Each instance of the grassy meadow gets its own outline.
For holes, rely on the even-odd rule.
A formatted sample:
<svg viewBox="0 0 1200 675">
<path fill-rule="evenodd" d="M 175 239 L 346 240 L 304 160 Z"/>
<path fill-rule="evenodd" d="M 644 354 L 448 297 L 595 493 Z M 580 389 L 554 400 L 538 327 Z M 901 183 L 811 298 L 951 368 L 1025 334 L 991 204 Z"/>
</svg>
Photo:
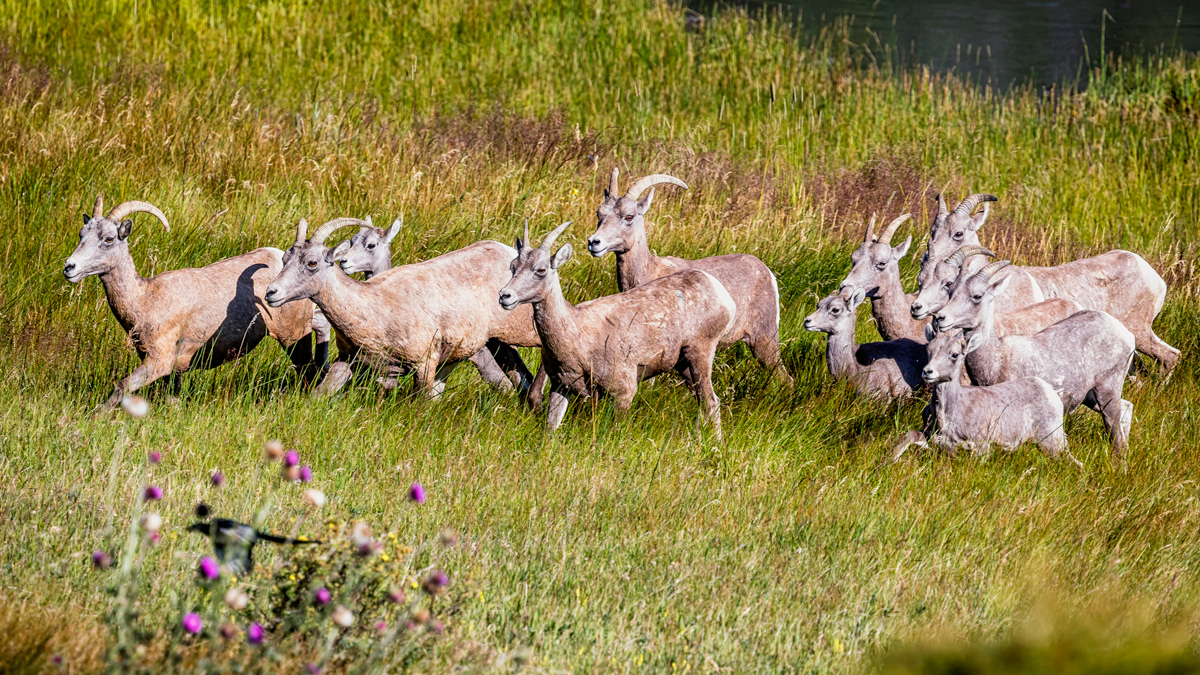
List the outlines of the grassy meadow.
<svg viewBox="0 0 1200 675">
<path fill-rule="evenodd" d="M 92 550 L 119 550 L 147 480 L 162 486 L 163 539 L 139 558 L 142 618 L 149 627 L 140 668 L 206 669 L 195 644 L 172 637 L 181 608 L 204 593 L 192 583 L 206 541 L 183 530 L 201 499 L 222 515 L 248 520 L 268 495 L 279 500 L 265 527 L 317 537 L 361 518 L 413 549 L 393 560 L 401 575 L 445 568 L 452 585 L 436 602 L 446 630 L 392 671 L 659 672 L 1143 672 L 1151 666 L 1197 669 L 1200 632 L 1200 268 L 1200 59 L 1191 54 L 1095 61 L 1080 83 L 1004 89 L 897 63 L 886 41 L 856 42 L 847 22 L 797 27 L 785 15 L 723 8 L 701 17 L 675 2 L 578 0 L 265 2 L 118 0 L 0 0 L 0 518 L 0 672 L 103 672 L 114 645 L 106 574 L 92 569 Z M 536 234 L 572 218 L 564 289 L 573 301 L 616 292 L 614 260 L 585 256 L 595 208 L 614 164 L 625 178 L 667 171 L 693 189 L 659 189 L 648 217 L 657 252 L 690 257 L 750 251 L 776 271 L 781 291 L 783 355 L 797 388 L 778 391 L 742 346 L 719 354 L 714 382 L 723 407 L 723 443 L 697 422 L 697 404 L 675 377 L 656 378 L 622 417 L 608 403 L 574 405 L 555 436 L 512 397 L 489 390 L 470 367 L 458 369 L 439 403 L 362 385 L 330 400 L 309 400 L 274 341 L 233 365 L 185 376 L 177 400 L 164 385 L 145 389 L 152 413 L 141 419 L 93 412 L 138 361 L 95 279 L 68 285 L 60 271 L 94 198 L 150 200 L 172 221 L 170 234 L 150 217 L 136 216 L 130 247 L 141 275 L 206 263 L 260 246 L 288 247 L 297 220 L 372 215 L 378 225 L 404 214 L 395 263 L 419 261 L 484 238 L 511 242 L 527 216 Z M 917 452 L 891 465 L 888 448 L 920 420 L 921 400 L 881 406 L 828 376 L 822 335 L 803 332 L 802 320 L 845 274 L 867 216 L 913 212 L 914 249 L 902 266 L 911 290 L 937 192 L 999 194 L 982 241 L 1019 264 L 1053 264 L 1119 247 L 1141 253 L 1171 285 L 1156 331 L 1184 354 L 1170 380 L 1150 371 L 1125 389 L 1136 410 L 1127 462 L 1113 462 L 1099 416 L 1085 411 L 1067 418 L 1067 434 L 1083 470 L 1030 449 L 978 458 Z M 299 450 L 329 501 L 317 516 L 263 464 L 263 442 L 274 437 Z M 323 647 L 301 643 L 275 661 L 242 660 L 244 671 L 299 671 Z M 327 672 L 369 672 L 383 665 L 330 660 Z M 289 552 L 262 551 L 256 584 Z M 878 339 L 865 306 L 859 313 L 859 340 Z M 404 496 L 416 480 L 430 495 L 419 507 Z M 455 547 L 435 543 L 444 527 L 460 535 Z M 213 469 L 227 477 L 220 491 L 208 486 Z"/>
</svg>

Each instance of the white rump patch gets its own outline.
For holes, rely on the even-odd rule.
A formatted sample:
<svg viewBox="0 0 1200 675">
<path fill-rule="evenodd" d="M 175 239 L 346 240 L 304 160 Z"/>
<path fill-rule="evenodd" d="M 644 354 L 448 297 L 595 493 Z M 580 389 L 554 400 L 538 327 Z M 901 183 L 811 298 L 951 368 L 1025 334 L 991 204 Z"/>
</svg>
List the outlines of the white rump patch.
<svg viewBox="0 0 1200 675">
<path fill-rule="evenodd" d="M 713 286 L 719 302 L 729 310 L 729 319 L 726 327 L 723 332 L 723 336 L 731 330 L 734 324 L 737 310 L 736 304 L 722 283 L 709 273 L 701 271 L 710 281 Z"/>
<path fill-rule="evenodd" d="M 776 321 L 775 328 L 777 336 L 780 329 L 780 323 L 781 319 L 780 312 L 780 296 L 777 281 L 775 275 L 768 268 L 768 272 L 774 293 L 774 302 L 776 313 Z"/>
</svg>

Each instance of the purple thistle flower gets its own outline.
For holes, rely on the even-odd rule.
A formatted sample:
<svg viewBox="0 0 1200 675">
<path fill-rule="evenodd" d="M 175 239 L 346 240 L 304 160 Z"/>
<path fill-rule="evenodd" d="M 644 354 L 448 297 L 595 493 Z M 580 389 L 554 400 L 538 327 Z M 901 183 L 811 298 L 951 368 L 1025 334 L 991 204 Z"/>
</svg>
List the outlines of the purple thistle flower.
<svg viewBox="0 0 1200 675">
<path fill-rule="evenodd" d="M 307 465 L 300 467 L 299 478 L 301 482 L 307 483 L 312 481 L 312 471 L 310 466 Z"/>
<path fill-rule="evenodd" d="M 377 633 L 382 634 L 386 633 L 388 626 L 386 621 L 380 620 L 375 623 L 375 629 Z"/>
<path fill-rule="evenodd" d="M 112 557 L 107 553 L 100 550 L 95 550 L 92 555 L 92 561 L 94 566 L 98 569 L 103 570 L 108 568 L 112 563 Z"/>
<path fill-rule="evenodd" d="M 317 664 L 313 663 L 309 663 L 306 667 L 307 672 L 313 675 L 318 675 L 321 671 L 321 667 Z"/>
<path fill-rule="evenodd" d="M 331 594 L 327 588 L 321 587 L 314 592 L 314 598 L 317 603 L 321 605 L 328 605 L 331 601 Z"/>
<path fill-rule="evenodd" d="M 143 495 L 144 501 L 154 501 L 161 500 L 163 496 L 163 490 L 159 487 L 154 485 L 150 485 L 145 488 Z"/>
<path fill-rule="evenodd" d="M 162 457 L 161 453 L 157 451 L 149 452 L 148 459 L 148 463 L 156 465 L 161 462 Z"/>
<path fill-rule="evenodd" d="M 247 641 L 251 644 L 257 645 L 262 643 L 264 638 L 264 630 L 261 624 L 256 622 L 251 624 L 247 629 Z"/>
<path fill-rule="evenodd" d="M 185 631 L 192 634 L 199 634 L 203 629 L 203 622 L 200 616 L 193 612 L 189 612 L 182 618 L 182 625 Z"/>
<path fill-rule="evenodd" d="M 211 473 L 210 479 L 212 486 L 216 488 L 220 488 L 223 484 L 225 480 L 223 473 L 218 470 Z"/>
<path fill-rule="evenodd" d="M 297 451 L 293 450 L 288 450 L 283 459 L 285 467 L 289 467 L 296 466 L 299 462 L 299 455 Z"/>
<path fill-rule="evenodd" d="M 423 589 L 430 595 L 435 595 L 440 592 L 442 588 L 449 584 L 449 580 L 446 574 L 440 570 L 436 570 L 427 577 L 423 583 Z"/>
<path fill-rule="evenodd" d="M 216 560 L 209 556 L 205 556 L 200 559 L 199 570 L 200 574 L 205 578 L 209 580 L 216 580 L 220 575 L 220 567 Z"/>
<path fill-rule="evenodd" d="M 222 638 L 226 640 L 232 640 L 237 634 L 237 628 L 232 624 L 226 623 L 221 625 L 219 631 Z"/>
<path fill-rule="evenodd" d="M 444 624 L 440 620 L 434 619 L 427 624 L 427 626 L 433 633 L 438 634 L 442 633 L 444 630 Z"/>
<path fill-rule="evenodd" d="M 423 504 L 426 499 L 426 492 L 422 485 L 418 482 L 414 482 L 410 488 L 409 495 L 410 500 L 419 504 Z"/>
</svg>

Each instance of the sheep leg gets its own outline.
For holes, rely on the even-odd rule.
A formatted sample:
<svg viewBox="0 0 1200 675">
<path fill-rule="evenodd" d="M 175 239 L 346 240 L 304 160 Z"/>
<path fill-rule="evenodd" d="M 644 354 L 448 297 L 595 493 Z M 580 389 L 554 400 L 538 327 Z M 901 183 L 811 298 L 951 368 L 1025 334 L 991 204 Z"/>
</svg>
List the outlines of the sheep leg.
<svg viewBox="0 0 1200 675">
<path fill-rule="evenodd" d="M 312 332 L 315 336 L 316 342 L 315 354 L 313 360 L 313 366 L 318 372 L 323 371 L 328 360 L 329 350 L 329 344 L 333 330 L 330 323 L 321 310 L 319 306 L 314 305 L 314 313 L 312 323 Z"/>
<path fill-rule="evenodd" d="M 1180 357 L 1180 352 L 1157 336 L 1152 329 L 1143 334 L 1135 336 L 1137 350 L 1150 356 L 1159 362 L 1161 368 L 1168 373 L 1172 372 Z"/>
<path fill-rule="evenodd" d="M 713 389 L 712 382 L 712 362 L 715 354 L 716 342 L 709 347 L 700 349 L 687 348 L 686 358 L 688 371 L 692 374 L 694 382 L 692 386 L 693 393 L 704 410 L 707 418 L 711 424 L 718 439 L 723 439 L 721 427 L 720 402 Z"/>
<path fill-rule="evenodd" d="M 142 387 L 171 373 L 174 369 L 174 340 L 166 341 L 168 348 L 164 350 L 151 351 L 146 359 L 125 378 L 120 381 L 112 394 L 107 400 L 103 407 L 109 409 L 113 409 L 120 405 L 122 398 L 134 392 Z M 162 357 L 165 352 L 168 356 Z"/>
<path fill-rule="evenodd" d="M 518 350 L 514 347 L 498 340 L 492 339 L 487 342 L 487 349 L 491 354 L 500 368 L 518 389 L 522 396 L 528 396 L 532 385 L 533 376 L 522 359 Z"/>
<path fill-rule="evenodd" d="M 513 388 L 513 384 L 508 378 L 489 350 L 484 348 L 475 353 L 470 359 L 472 363 L 478 370 L 484 381 L 493 387 L 501 391 L 508 392 Z"/>
<path fill-rule="evenodd" d="M 897 462 L 910 445 L 916 445 L 923 448 L 927 448 L 928 444 L 925 439 L 925 435 L 920 431 L 915 429 L 909 431 L 900 441 L 894 449 L 891 461 Z"/>
<path fill-rule="evenodd" d="M 1128 446 L 1128 435 L 1132 419 L 1132 404 L 1120 398 L 1124 375 L 1122 371 L 1120 380 L 1115 387 L 1111 386 L 1098 387 L 1089 392 L 1083 404 L 1102 414 L 1105 427 L 1110 437 L 1111 443 L 1111 452 L 1114 457 L 1120 456 Z"/>
<path fill-rule="evenodd" d="M 299 373 L 305 386 L 309 386 L 320 372 L 324 364 L 323 360 L 318 364 L 313 353 L 313 342 L 314 332 L 310 332 L 290 346 L 281 344 L 292 363 Z M 327 343 L 325 349 L 327 350 Z"/>
<path fill-rule="evenodd" d="M 429 398 L 434 399 L 439 399 L 446 387 L 446 381 L 450 375 L 457 366 L 459 362 L 455 362 L 442 365 L 436 368 L 434 375 L 434 381 L 431 388 L 427 390 Z"/>
<path fill-rule="evenodd" d="M 771 374 L 776 383 L 790 389 L 794 387 L 794 381 L 787 371 L 781 359 L 777 325 L 773 326 L 771 330 L 763 332 L 751 338 L 748 342 L 752 352 L 756 358 Z"/>
<path fill-rule="evenodd" d="M 313 397 L 329 396 L 340 391 L 353 375 L 353 371 L 349 364 L 339 360 L 330 365 L 328 370 L 312 392 Z"/>
<path fill-rule="evenodd" d="M 527 404 L 532 411 L 538 411 L 541 407 L 545 389 L 545 385 L 548 378 L 544 365 L 540 365 L 537 373 L 534 378 L 526 399 Z"/>
<path fill-rule="evenodd" d="M 569 402 L 565 390 L 561 389 L 557 385 L 552 386 L 548 401 L 547 430 L 553 432 L 557 430 L 561 424 L 567 410 Z"/>
</svg>

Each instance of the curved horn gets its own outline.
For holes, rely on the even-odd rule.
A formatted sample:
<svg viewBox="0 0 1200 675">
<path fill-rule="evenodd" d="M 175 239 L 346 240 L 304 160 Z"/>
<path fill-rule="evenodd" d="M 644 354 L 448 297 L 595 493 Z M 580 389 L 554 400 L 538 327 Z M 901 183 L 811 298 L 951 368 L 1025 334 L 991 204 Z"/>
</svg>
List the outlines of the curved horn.
<svg viewBox="0 0 1200 675">
<path fill-rule="evenodd" d="M 911 214 L 906 213 L 893 220 L 883 231 L 879 238 L 879 243 L 890 244 L 891 239 L 895 233 L 899 226 L 911 218 Z"/>
<path fill-rule="evenodd" d="M 664 183 L 668 183 L 686 189 L 691 189 L 682 180 L 666 174 L 654 174 L 643 177 L 635 182 L 626 193 L 625 197 L 636 200 L 645 190 L 653 185 Z"/>
<path fill-rule="evenodd" d="M 164 214 L 156 207 L 148 202 L 140 201 L 126 201 L 113 208 L 108 215 L 108 219 L 119 222 L 127 216 L 133 213 L 142 212 L 149 213 L 154 216 L 163 224 L 165 229 L 169 232 L 170 230 L 169 224 Z M 98 198 L 97 206 L 102 206 Z"/>
<path fill-rule="evenodd" d="M 371 226 L 370 222 L 355 218 L 342 217 L 326 222 L 317 228 L 309 239 L 309 243 L 323 244 L 326 238 L 335 231 L 343 227 L 352 226 Z"/>
<path fill-rule="evenodd" d="M 960 248 L 944 260 L 944 262 L 960 267 L 965 264 L 967 258 L 973 255 L 984 255 L 990 257 L 995 257 L 994 253 L 984 247 L 976 245 L 967 245 Z"/>
<path fill-rule="evenodd" d="M 997 202 L 998 198 L 994 195 L 983 193 L 976 193 L 968 196 L 955 208 L 954 213 L 969 216 L 980 202 Z"/>
<path fill-rule="evenodd" d="M 560 234 L 570 225 L 572 224 L 572 221 L 566 221 L 558 226 L 547 235 L 545 237 L 538 248 L 549 251 L 551 247 Z"/>
<path fill-rule="evenodd" d="M 1005 260 L 990 263 L 975 274 L 981 277 L 985 280 L 990 280 L 994 273 L 1009 265 L 1010 261 Z"/>
<path fill-rule="evenodd" d="M 614 166 L 610 175 L 608 191 L 609 196 L 615 197 L 619 194 L 618 187 L 619 167 Z"/>
<path fill-rule="evenodd" d="M 296 236 L 295 245 L 301 245 L 306 242 L 308 224 L 305 218 L 301 218 L 298 223 L 296 231 Z"/>
<path fill-rule="evenodd" d="M 869 243 L 874 243 L 876 240 L 874 234 L 874 228 L 876 220 L 876 214 L 872 213 L 868 223 L 864 237 L 864 242 Z"/>
<path fill-rule="evenodd" d="M 103 198 L 102 194 L 98 194 L 94 205 L 93 214 L 92 218 L 103 218 Z"/>
</svg>

